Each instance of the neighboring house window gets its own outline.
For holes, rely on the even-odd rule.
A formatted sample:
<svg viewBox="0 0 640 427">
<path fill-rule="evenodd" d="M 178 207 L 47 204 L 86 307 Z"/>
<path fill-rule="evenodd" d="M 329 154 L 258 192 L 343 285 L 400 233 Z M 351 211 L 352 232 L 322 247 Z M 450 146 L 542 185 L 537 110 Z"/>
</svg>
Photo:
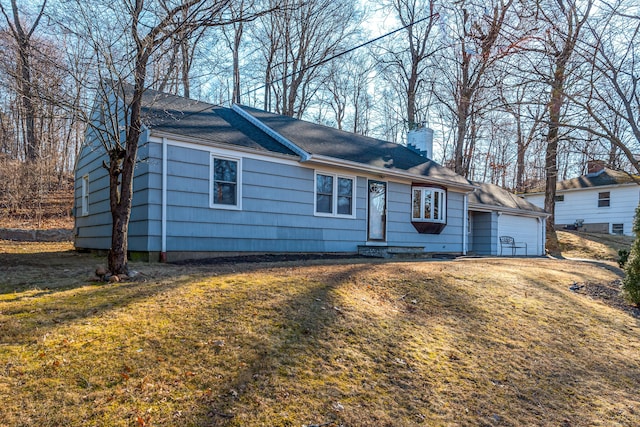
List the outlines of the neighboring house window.
<svg viewBox="0 0 640 427">
<path fill-rule="evenodd" d="M 598 207 L 609 207 L 610 205 L 610 192 L 602 192 L 598 193 Z"/>
<path fill-rule="evenodd" d="M 624 224 L 620 223 L 618 224 L 612 224 L 612 234 L 623 235 L 624 233 Z"/>
<path fill-rule="evenodd" d="M 81 216 L 85 216 L 89 214 L 89 175 L 83 175 L 81 183 Z"/>
<path fill-rule="evenodd" d="M 444 223 L 446 222 L 446 191 L 440 188 L 424 187 L 412 187 L 412 221 L 418 221 Z"/>
<path fill-rule="evenodd" d="M 565 198 L 565 196 L 563 195 L 556 195 L 555 197 L 555 201 L 558 202 L 564 202 Z"/>
<path fill-rule="evenodd" d="M 352 177 L 342 176 L 334 174 L 320 173 L 316 173 L 315 178 L 315 200 L 316 204 L 315 209 L 316 214 L 322 215 L 354 217 L 354 197 L 355 179 Z"/>
<path fill-rule="evenodd" d="M 240 193 L 239 170 L 240 162 L 236 159 L 225 158 L 212 155 L 210 164 L 212 184 L 211 185 L 211 195 L 210 199 L 211 207 L 228 208 L 240 208 Z"/>
</svg>

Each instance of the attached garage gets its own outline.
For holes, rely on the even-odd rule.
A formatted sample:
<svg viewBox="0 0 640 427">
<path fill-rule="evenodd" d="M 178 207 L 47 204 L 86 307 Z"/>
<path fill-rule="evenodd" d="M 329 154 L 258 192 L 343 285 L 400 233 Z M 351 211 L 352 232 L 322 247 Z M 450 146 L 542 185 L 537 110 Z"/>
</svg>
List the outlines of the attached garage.
<svg viewBox="0 0 640 427">
<path fill-rule="evenodd" d="M 544 254 L 544 240 L 542 240 L 544 225 L 544 217 L 532 217 L 503 213 L 498 215 L 498 237 L 502 236 L 510 236 L 514 238 L 517 243 L 526 243 L 526 254 L 524 249 L 516 249 L 516 255 L 538 255 Z M 498 239 L 497 253 L 500 254 L 500 240 Z M 503 255 L 511 255 L 507 251 L 502 250 Z"/>
<path fill-rule="evenodd" d="M 541 256 L 545 254 L 545 219 L 548 215 L 545 211 L 523 199 L 495 185 L 489 184 L 473 183 L 479 187 L 469 195 L 468 203 L 469 223 L 469 232 L 468 241 L 469 253 L 497 256 L 501 254 L 500 236 L 509 236 L 519 243 L 526 243 L 526 256 Z M 517 256 L 525 256 L 525 248 L 519 248 L 515 251 Z M 504 248 L 502 256 L 512 256 L 512 250 Z"/>
</svg>

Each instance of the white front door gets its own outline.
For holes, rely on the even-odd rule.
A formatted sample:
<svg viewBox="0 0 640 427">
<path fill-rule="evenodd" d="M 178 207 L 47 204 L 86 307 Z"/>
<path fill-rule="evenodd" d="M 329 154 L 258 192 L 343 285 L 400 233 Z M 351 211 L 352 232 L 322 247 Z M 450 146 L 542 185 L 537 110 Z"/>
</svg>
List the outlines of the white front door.
<svg viewBox="0 0 640 427">
<path fill-rule="evenodd" d="M 386 204 L 387 182 L 370 180 L 368 182 L 368 241 L 386 241 Z"/>
</svg>

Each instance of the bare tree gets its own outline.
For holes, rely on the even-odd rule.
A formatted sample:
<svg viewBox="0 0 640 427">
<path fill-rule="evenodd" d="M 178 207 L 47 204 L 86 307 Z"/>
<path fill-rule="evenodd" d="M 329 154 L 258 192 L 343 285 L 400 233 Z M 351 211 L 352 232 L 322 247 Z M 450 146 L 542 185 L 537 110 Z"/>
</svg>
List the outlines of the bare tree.
<svg viewBox="0 0 640 427">
<path fill-rule="evenodd" d="M 110 206 L 112 221 L 112 235 L 108 261 L 110 271 L 114 274 L 127 273 L 128 228 L 133 192 L 133 179 L 138 149 L 138 142 L 143 129 L 142 104 L 144 95 L 150 84 L 147 80 L 149 62 L 153 55 L 175 35 L 180 34 L 182 38 L 188 38 L 203 27 L 219 26 L 228 23 L 221 15 L 231 2 L 227 0 L 215 2 L 200 0 L 149 2 L 142 0 L 127 0 L 105 2 L 97 14 L 95 4 L 89 5 L 80 0 L 76 0 L 70 12 L 76 17 L 77 34 L 85 39 L 92 49 L 98 70 L 108 70 L 111 80 L 100 79 L 102 83 L 98 92 L 110 109 L 104 112 L 102 128 L 97 130 L 108 156 L 105 166 L 108 170 L 110 189 Z M 125 84 L 125 80 L 132 80 L 130 86 Z M 114 93 L 116 97 L 116 105 L 112 103 Z"/>
<path fill-rule="evenodd" d="M 439 46 L 436 38 L 432 35 L 438 15 L 435 11 L 436 4 L 435 0 L 390 0 L 385 4 L 392 9 L 404 30 L 400 33 L 398 37 L 392 38 L 381 48 L 381 52 L 378 56 L 385 80 L 398 89 L 401 94 L 405 104 L 407 125 L 409 129 L 415 128 L 417 124 L 425 118 L 425 112 L 419 119 L 420 102 L 419 98 L 422 94 L 426 98 L 430 98 L 430 94 L 420 91 L 424 89 L 430 90 L 432 85 L 428 80 L 433 79 L 433 72 L 428 69 L 431 65 L 428 60 L 438 50 Z"/>
<path fill-rule="evenodd" d="M 368 127 L 367 120 L 371 104 L 368 89 L 371 79 L 370 75 L 373 70 L 374 65 L 370 63 L 369 58 L 360 53 L 353 52 L 331 62 L 328 67 L 325 79 L 324 90 L 320 94 L 326 97 L 325 103 L 329 105 L 333 113 L 335 125 L 338 129 L 346 129 L 350 123 L 350 130 L 354 133 L 366 134 Z"/>
<path fill-rule="evenodd" d="M 519 47 L 518 41 L 508 40 L 503 34 L 503 29 L 513 4 L 513 0 L 501 0 L 492 2 L 490 6 L 485 4 L 480 7 L 472 2 L 459 2 L 460 9 L 455 9 L 451 12 L 456 19 L 457 29 L 455 44 L 457 51 L 454 62 L 456 66 L 455 83 L 450 86 L 453 90 L 454 105 L 450 107 L 455 118 L 456 126 L 453 159 L 453 169 L 458 173 L 464 176 L 469 176 L 470 160 L 473 156 L 475 137 L 468 134 L 472 117 L 479 111 L 478 97 L 484 86 L 486 76 L 497 61 L 508 55 Z"/>
<path fill-rule="evenodd" d="M 627 161 L 640 173 L 640 164 L 637 157 L 640 147 L 640 79 L 638 75 L 640 71 L 640 57 L 637 51 L 637 46 L 640 41 L 640 17 L 625 9 L 630 6 L 620 1 L 601 4 L 593 23 L 589 25 L 589 40 L 583 40 L 578 47 L 580 58 L 588 64 L 589 69 L 584 78 L 588 90 L 566 95 L 590 120 L 586 123 L 570 123 L 573 127 L 590 133 L 599 140 L 608 143 L 608 165 L 613 166 L 620 161 L 618 154 L 622 153 Z"/>
<path fill-rule="evenodd" d="M 537 99 L 540 92 L 539 84 L 535 82 L 528 82 L 507 81 L 506 84 L 497 84 L 496 87 L 500 97 L 501 105 L 500 110 L 502 110 L 510 116 L 515 127 L 512 131 L 515 136 L 516 150 L 516 155 L 515 190 L 522 193 L 525 189 L 526 173 L 526 154 L 528 149 L 534 140 L 540 137 L 540 131 L 544 124 L 543 119 L 545 112 L 544 105 Z M 504 86 L 510 85 L 508 89 Z M 531 94 L 535 94 L 532 99 Z"/>
<path fill-rule="evenodd" d="M 566 107 L 566 85 L 572 72 L 571 61 L 581 36 L 581 32 L 589 16 L 592 1 L 580 2 L 576 0 L 567 1 L 559 0 L 537 2 L 535 11 L 540 21 L 545 27 L 543 51 L 549 62 L 549 70 L 546 81 L 550 87 L 547 117 L 548 122 L 546 138 L 545 168 L 546 174 L 545 199 L 545 210 L 550 213 L 546 223 L 547 249 L 552 252 L 559 252 L 554 224 L 556 186 L 558 179 L 558 149 L 561 133 L 563 107 Z"/>
<path fill-rule="evenodd" d="M 253 8 L 253 1 L 240 0 L 229 5 L 230 20 L 233 22 L 227 27 L 223 27 L 223 31 L 229 48 L 232 54 L 232 73 L 233 77 L 232 96 L 232 103 L 241 104 L 240 68 L 240 48 L 243 38 L 245 21 L 243 19 L 248 10 Z"/>
<path fill-rule="evenodd" d="M 274 14 L 265 15 L 256 31 L 255 38 L 261 42 L 265 69 L 265 109 L 285 115 L 300 118 L 312 101 L 322 81 L 321 67 L 331 58 L 344 49 L 349 38 L 356 30 L 357 15 L 353 0 L 313 0 L 309 1 L 291 0 L 285 0 Z"/>
<path fill-rule="evenodd" d="M 32 56 L 32 37 L 43 15 L 46 6 L 47 0 L 43 0 L 35 19 L 30 28 L 24 28 L 16 0 L 11 0 L 11 7 L 12 17 L 9 16 L 4 6 L 0 2 L 0 11 L 5 18 L 8 27 L 16 43 L 18 56 L 16 61 L 19 65 L 19 73 L 17 77 L 18 88 L 24 113 L 24 133 L 26 157 L 29 161 L 35 161 L 38 155 L 39 143 L 36 136 L 35 127 L 35 117 L 34 100 L 35 96 L 32 78 L 33 71 L 31 62 Z"/>
</svg>

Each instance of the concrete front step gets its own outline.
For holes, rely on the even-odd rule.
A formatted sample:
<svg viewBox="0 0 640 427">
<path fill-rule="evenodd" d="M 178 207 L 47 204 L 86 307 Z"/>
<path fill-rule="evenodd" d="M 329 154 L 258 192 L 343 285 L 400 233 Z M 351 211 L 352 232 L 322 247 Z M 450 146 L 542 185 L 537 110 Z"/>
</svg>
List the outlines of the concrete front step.
<svg viewBox="0 0 640 427">
<path fill-rule="evenodd" d="M 425 258 L 429 255 L 424 251 L 424 247 L 408 246 L 370 246 L 360 245 L 358 248 L 358 254 L 362 256 L 382 258 Z"/>
</svg>

